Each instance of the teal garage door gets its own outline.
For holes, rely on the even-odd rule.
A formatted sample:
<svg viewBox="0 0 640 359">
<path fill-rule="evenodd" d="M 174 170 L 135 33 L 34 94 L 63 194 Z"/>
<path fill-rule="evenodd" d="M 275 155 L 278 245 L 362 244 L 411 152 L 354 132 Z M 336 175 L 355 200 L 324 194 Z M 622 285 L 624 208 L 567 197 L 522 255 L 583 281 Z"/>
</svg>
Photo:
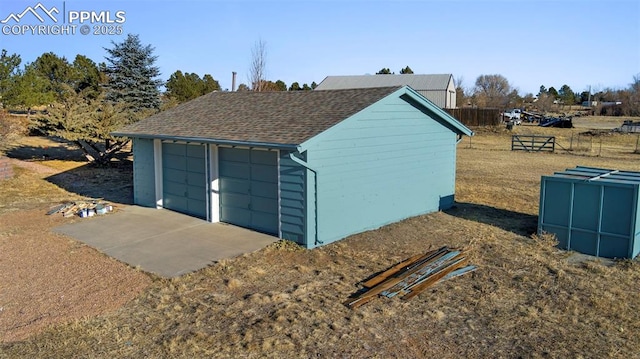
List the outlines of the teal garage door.
<svg viewBox="0 0 640 359">
<path fill-rule="evenodd" d="M 229 148 L 221 147 L 219 151 L 220 206 L 220 220 L 232 224 L 270 234 L 278 235 L 278 182 L 277 151 Z"/>
<path fill-rule="evenodd" d="M 205 146 L 201 145 L 170 143 L 162 143 L 162 159 L 163 165 L 162 169 L 163 183 L 163 207 L 169 209 L 204 219 L 207 219 L 207 211 L 206 190 L 207 186 L 206 173 Z"/>
</svg>

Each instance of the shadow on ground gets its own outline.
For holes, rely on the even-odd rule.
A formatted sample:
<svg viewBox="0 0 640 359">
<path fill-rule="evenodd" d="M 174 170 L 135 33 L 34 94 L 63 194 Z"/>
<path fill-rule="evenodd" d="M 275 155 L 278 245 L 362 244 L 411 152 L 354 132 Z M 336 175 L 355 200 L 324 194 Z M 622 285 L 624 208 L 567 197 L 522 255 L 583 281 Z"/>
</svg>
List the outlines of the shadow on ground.
<svg viewBox="0 0 640 359">
<path fill-rule="evenodd" d="M 41 145 L 22 145 L 9 148 L 5 152 L 8 157 L 23 160 L 46 160 L 55 159 L 69 161 L 87 162 L 81 150 L 73 147 L 68 144 L 61 142 L 51 142 Z"/>
<path fill-rule="evenodd" d="M 46 180 L 70 192 L 76 193 L 81 196 L 97 199 L 103 199 L 110 202 L 126 204 L 133 204 L 133 173 L 131 161 L 126 160 L 124 161 L 115 161 L 107 166 L 96 166 L 88 164 L 63 172 L 47 177 Z"/>
<path fill-rule="evenodd" d="M 110 202 L 129 204 L 133 203 L 133 165 L 128 152 L 124 151 L 117 156 L 107 166 L 98 166 L 88 163 L 82 151 L 72 144 L 60 139 L 34 136 L 26 138 L 23 144 L 12 146 L 4 152 L 8 157 L 39 164 L 46 165 L 46 161 L 56 160 L 77 162 L 78 166 L 74 168 L 48 176 L 45 180 L 65 190 L 87 198 L 103 199 Z"/>
<path fill-rule="evenodd" d="M 453 207 L 443 212 L 453 216 L 473 221 L 490 225 L 524 236 L 529 236 L 537 232 L 537 228 L 538 216 L 516 212 L 478 204 L 470 203 L 462 203 L 456 202 Z"/>
</svg>

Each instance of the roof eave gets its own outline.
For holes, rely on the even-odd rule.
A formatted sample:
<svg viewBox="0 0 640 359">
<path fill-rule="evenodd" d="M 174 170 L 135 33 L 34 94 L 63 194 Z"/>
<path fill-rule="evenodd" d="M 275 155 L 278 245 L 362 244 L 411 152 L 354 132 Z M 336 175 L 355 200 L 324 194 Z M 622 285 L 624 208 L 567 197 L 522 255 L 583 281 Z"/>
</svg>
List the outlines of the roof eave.
<svg viewBox="0 0 640 359">
<path fill-rule="evenodd" d="M 445 111 L 432 103 L 421 94 L 409 86 L 405 86 L 398 91 L 402 91 L 412 99 L 432 112 L 438 116 L 449 124 L 450 128 L 460 135 L 472 136 L 474 135 L 473 131 L 460 122 Z"/>
<path fill-rule="evenodd" d="M 212 144 L 228 146 L 249 147 L 270 148 L 292 150 L 298 150 L 299 146 L 298 144 L 289 144 L 255 141 L 231 140 L 223 139 L 192 137 L 166 135 L 150 134 L 132 133 L 112 132 L 112 136 L 147 139 L 158 139 L 164 141 L 187 142 L 194 142 Z"/>
</svg>

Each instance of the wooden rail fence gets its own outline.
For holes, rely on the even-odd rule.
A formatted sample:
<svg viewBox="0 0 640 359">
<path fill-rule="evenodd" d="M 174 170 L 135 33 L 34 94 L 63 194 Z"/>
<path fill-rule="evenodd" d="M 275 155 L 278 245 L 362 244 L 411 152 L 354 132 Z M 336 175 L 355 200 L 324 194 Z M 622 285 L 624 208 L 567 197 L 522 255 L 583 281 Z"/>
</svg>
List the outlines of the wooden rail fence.
<svg viewBox="0 0 640 359">
<path fill-rule="evenodd" d="M 555 136 L 529 135 L 512 135 L 512 139 L 511 148 L 512 151 L 519 150 L 523 150 L 529 152 L 533 152 L 546 151 L 555 152 Z"/>
</svg>

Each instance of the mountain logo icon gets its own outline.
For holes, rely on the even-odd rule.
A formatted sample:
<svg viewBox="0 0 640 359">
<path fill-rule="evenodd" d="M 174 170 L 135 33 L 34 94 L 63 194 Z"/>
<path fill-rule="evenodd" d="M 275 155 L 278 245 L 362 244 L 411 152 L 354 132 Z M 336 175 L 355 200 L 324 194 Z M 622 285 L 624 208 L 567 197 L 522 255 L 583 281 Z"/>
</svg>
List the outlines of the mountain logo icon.
<svg viewBox="0 0 640 359">
<path fill-rule="evenodd" d="M 58 21 L 54 14 L 59 14 L 59 10 L 55 7 L 48 9 L 41 3 L 37 3 L 34 7 L 28 6 L 25 10 L 18 14 L 12 13 L 3 20 L 0 21 L 0 23 L 5 24 L 12 20 L 17 23 L 20 23 L 24 16 L 30 13 L 38 19 L 42 23 L 46 22 L 46 17 L 57 23 Z"/>
</svg>

